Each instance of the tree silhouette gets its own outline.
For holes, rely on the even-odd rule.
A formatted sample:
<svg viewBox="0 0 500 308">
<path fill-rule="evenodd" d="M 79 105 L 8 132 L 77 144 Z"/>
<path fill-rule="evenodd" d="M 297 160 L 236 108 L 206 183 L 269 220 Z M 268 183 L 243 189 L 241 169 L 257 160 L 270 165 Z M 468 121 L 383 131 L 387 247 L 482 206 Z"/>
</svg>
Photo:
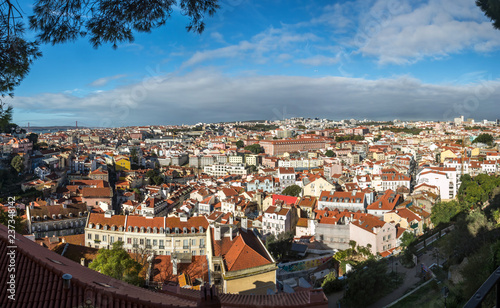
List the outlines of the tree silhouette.
<svg viewBox="0 0 500 308">
<path fill-rule="evenodd" d="M 490 19 L 493 23 L 493 27 L 500 30 L 500 2 L 497 0 L 476 0 L 476 5 L 482 10 L 486 17 L 490 18 Z"/>
</svg>

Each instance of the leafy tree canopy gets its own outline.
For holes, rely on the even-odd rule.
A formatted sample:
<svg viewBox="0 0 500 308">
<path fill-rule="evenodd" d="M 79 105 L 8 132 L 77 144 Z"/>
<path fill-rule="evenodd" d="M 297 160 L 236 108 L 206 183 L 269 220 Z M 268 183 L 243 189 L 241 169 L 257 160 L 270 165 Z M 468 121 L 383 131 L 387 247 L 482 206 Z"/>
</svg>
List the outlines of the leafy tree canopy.
<svg viewBox="0 0 500 308">
<path fill-rule="evenodd" d="M 21 157 L 18 155 L 17 155 L 12 159 L 11 164 L 11 166 L 19 173 L 21 173 L 24 169 L 24 165 L 22 157 Z"/>
<path fill-rule="evenodd" d="M 290 251 L 294 234 L 291 232 L 283 232 L 275 236 L 273 234 L 269 235 L 266 239 L 265 245 L 268 250 L 272 255 L 275 260 L 280 260 Z"/>
<path fill-rule="evenodd" d="M 282 194 L 290 196 L 299 197 L 302 191 L 301 187 L 297 185 L 290 185 L 283 190 Z"/>
<path fill-rule="evenodd" d="M 254 144 L 247 146 L 243 149 L 250 151 L 254 154 L 258 154 L 263 152 L 263 151 L 262 147 L 258 144 Z"/>
<path fill-rule="evenodd" d="M 335 155 L 335 153 L 331 150 L 327 150 L 325 154 L 327 157 L 334 157 Z"/>
<path fill-rule="evenodd" d="M 472 141 L 473 145 L 475 143 L 482 143 L 490 145 L 493 143 L 493 139 L 494 140 L 492 135 L 485 133 L 479 135 Z"/>
<path fill-rule="evenodd" d="M 114 242 L 111 250 L 103 248 L 99 250 L 97 258 L 90 264 L 89 268 L 98 271 L 103 274 L 126 282 L 132 284 L 139 286 L 143 284 L 143 279 L 139 276 L 142 266 L 137 261 L 133 260 L 129 254 L 123 249 L 123 242 Z"/>
<path fill-rule="evenodd" d="M 240 148 L 244 147 L 244 142 L 241 140 L 239 140 L 234 144 L 238 147 L 236 148 Z"/>
</svg>

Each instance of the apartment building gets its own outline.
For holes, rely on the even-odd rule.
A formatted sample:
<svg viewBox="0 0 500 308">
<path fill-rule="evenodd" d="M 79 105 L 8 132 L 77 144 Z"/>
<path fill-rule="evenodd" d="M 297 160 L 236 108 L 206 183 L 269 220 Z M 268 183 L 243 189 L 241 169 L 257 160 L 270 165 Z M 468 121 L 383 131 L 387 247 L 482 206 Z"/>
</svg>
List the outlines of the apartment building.
<svg viewBox="0 0 500 308">
<path fill-rule="evenodd" d="M 129 252 L 149 250 L 158 255 L 169 255 L 174 252 L 187 253 L 194 255 L 202 255 L 206 254 L 206 231 L 208 227 L 208 222 L 205 216 L 201 216 L 188 218 L 184 217 L 151 217 L 118 215 L 114 215 L 111 211 L 104 214 L 91 213 L 88 220 L 85 230 L 85 242 L 87 247 L 102 248 L 108 248 L 116 241 L 124 241 L 124 248 Z"/>
</svg>

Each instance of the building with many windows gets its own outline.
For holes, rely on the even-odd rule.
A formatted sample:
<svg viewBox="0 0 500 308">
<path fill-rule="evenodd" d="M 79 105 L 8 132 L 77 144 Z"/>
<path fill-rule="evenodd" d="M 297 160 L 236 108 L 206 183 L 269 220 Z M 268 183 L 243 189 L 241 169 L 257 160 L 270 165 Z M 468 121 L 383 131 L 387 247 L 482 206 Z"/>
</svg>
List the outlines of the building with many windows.
<svg viewBox="0 0 500 308">
<path fill-rule="evenodd" d="M 205 216 L 201 216 L 188 218 L 184 217 L 150 217 L 136 216 L 114 215 L 110 212 L 103 214 L 91 213 L 88 220 L 85 230 L 85 242 L 87 247 L 102 248 L 109 248 L 116 241 L 124 241 L 124 248 L 129 252 L 150 250 L 159 255 L 169 255 L 174 252 L 187 253 L 194 255 L 204 255 L 206 252 L 206 231 L 208 227 L 208 222 Z"/>
</svg>

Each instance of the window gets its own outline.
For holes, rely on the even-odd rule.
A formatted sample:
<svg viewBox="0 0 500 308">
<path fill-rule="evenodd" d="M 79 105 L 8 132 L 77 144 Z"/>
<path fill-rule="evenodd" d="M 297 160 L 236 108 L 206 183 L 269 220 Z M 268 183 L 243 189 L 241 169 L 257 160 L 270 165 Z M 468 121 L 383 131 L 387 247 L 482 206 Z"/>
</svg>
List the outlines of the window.
<svg viewBox="0 0 500 308">
<path fill-rule="evenodd" d="M 118 241 L 122 242 L 123 241 L 122 237 L 118 237 Z"/>
<path fill-rule="evenodd" d="M 194 249 L 192 252 L 193 257 L 194 256 L 196 255 L 196 251 Z"/>
<path fill-rule="evenodd" d="M 144 245 L 144 239 L 140 239 L 140 245 Z"/>
<path fill-rule="evenodd" d="M 146 240 L 146 245 L 151 245 L 151 240 L 149 239 Z"/>
<path fill-rule="evenodd" d="M 206 239 L 202 238 L 200 240 L 200 246 L 201 248 L 205 246 L 205 240 Z"/>
<path fill-rule="evenodd" d="M 138 243 L 138 239 L 137 238 L 133 238 L 133 244 L 137 245 L 136 244 Z"/>
<path fill-rule="evenodd" d="M 200 255 L 204 255 L 204 250 L 200 250 Z"/>
<path fill-rule="evenodd" d="M 183 242 L 183 248 L 186 249 L 189 247 L 189 240 L 188 239 L 184 239 Z"/>
<path fill-rule="evenodd" d="M 163 255 L 163 251 L 161 249 L 159 252 L 159 255 Z"/>
<path fill-rule="evenodd" d="M 113 244 L 114 242 L 114 236 L 110 236 L 110 244 Z"/>
<path fill-rule="evenodd" d="M 196 244 L 196 239 L 192 239 L 191 244 L 191 245 L 195 246 Z"/>
<path fill-rule="evenodd" d="M 95 239 L 94 237 L 95 240 L 99 240 L 99 234 L 95 234 Z"/>
<path fill-rule="evenodd" d="M 153 246 L 157 246 L 158 242 L 159 241 L 155 239 L 154 241 L 153 239 Z"/>
<path fill-rule="evenodd" d="M 102 241 L 104 241 L 105 242 L 107 238 L 107 236 L 105 235 L 102 236 Z"/>
<path fill-rule="evenodd" d="M 90 233 L 88 233 L 88 239 L 91 240 L 92 238 L 92 234 Z"/>
<path fill-rule="evenodd" d="M 131 238 L 127 238 L 127 244 L 131 244 L 132 239 Z"/>
<path fill-rule="evenodd" d="M 166 255 L 170 255 L 172 253 L 170 251 L 166 251 Z"/>
</svg>

